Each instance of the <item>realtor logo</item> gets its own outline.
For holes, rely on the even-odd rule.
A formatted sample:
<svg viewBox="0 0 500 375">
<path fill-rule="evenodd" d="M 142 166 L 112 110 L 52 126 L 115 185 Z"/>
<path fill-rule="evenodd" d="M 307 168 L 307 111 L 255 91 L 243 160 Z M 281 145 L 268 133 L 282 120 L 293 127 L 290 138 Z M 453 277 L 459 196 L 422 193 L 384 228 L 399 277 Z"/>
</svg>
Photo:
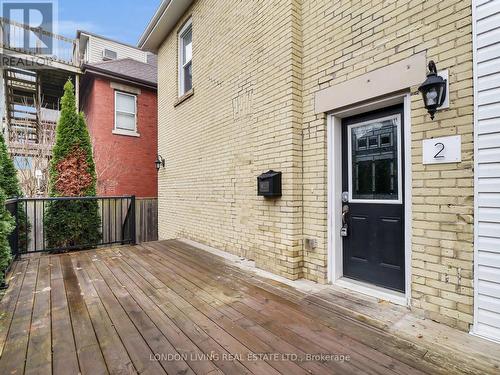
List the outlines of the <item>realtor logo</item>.
<svg viewBox="0 0 500 375">
<path fill-rule="evenodd" d="M 54 13 L 55 7 L 53 1 L 32 1 L 28 2 L 18 1 L 2 1 L 2 10 L 3 20 L 2 24 L 3 40 L 4 47 L 34 54 L 49 55 L 53 54 L 53 39 L 51 36 L 54 26 Z"/>
</svg>

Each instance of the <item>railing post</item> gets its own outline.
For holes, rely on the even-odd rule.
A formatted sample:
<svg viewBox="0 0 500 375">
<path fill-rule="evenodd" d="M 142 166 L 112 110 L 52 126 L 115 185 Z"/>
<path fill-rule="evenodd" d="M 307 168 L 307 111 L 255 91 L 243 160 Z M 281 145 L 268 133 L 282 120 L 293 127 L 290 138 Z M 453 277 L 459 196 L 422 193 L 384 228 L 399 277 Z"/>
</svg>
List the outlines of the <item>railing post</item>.
<svg viewBox="0 0 500 375">
<path fill-rule="evenodd" d="M 136 237 L 136 202 L 135 195 L 131 195 L 131 209 L 130 213 L 131 215 L 130 222 L 131 228 L 130 232 L 131 238 L 131 244 L 135 245 L 137 244 Z"/>
<path fill-rule="evenodd" d="M 16 198 L 15 205 L 15 223 L 13 247 L 14 247 L 12 250 L 14 254 L 14 258 L 16 259 L 18 257 L 19 253 L 19 198 Z"/>
<path fill-rule="evenodd" d="M 73 65 L 78 66 L 80 66 L 82 62 L 81 60 L 80 53 L 79 39 L 75 39 L 74 41 L 73 50 L 73 57 L 72 55 L 73 62 L 72 60 Z"/>
</svg>

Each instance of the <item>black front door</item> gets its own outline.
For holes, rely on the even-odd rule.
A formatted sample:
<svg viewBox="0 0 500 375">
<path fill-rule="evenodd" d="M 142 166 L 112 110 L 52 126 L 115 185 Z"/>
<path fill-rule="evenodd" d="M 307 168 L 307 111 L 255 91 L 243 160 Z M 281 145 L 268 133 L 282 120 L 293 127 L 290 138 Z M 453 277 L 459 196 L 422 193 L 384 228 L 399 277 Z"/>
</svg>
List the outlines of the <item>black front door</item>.
<svg viewBox="0 0 500 375">
<path fill-rule="evenodd" d="M 379 111 L 344 119 L 342 123 L 342 201 L 342 214 L 345 227 L 341 234 L 343 239 L 343 276 L 395 290 L 405 292 L 404 201 L 403 106 L 396 106 Z"/>
</svg>

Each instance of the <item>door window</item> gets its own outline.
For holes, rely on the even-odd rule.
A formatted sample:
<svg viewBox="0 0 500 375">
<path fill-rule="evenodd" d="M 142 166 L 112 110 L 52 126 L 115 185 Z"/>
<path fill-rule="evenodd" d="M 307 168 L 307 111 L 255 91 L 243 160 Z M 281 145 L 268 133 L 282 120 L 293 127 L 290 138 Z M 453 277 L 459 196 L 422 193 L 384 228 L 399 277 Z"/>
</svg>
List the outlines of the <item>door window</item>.
<svg viewBox="0 0 500 375">
<path fill-rule="evenodd" d="M 378 203 L 401 203 L 401 197 L 401 153 L 400 114 L 392 116 L 373 120 L 348 126 L 348 177 L 350 201 L 354 202 L 358 201 Z"/>
</svg>

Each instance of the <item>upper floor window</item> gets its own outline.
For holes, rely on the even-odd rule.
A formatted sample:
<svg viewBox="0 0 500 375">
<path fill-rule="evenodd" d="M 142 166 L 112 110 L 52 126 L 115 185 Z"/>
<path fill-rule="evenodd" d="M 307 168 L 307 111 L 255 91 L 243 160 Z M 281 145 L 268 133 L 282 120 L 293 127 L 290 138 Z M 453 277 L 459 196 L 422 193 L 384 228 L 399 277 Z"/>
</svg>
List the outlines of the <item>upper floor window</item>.
<svg viewBox="0 0 500 375">
<path fill-rule="evenodd" d="M 192 89 L 192 23 L 190 18 L 182 28 L 179 33 L 179 95 L 182 96 L 183 95 Z"/>
<path fill-rule="evenodd" d="M 107 61 L 108 60 L 116 60 L 117 58 L 117 52 L 114 51 L 106 48 L 103 51 L 103 60 Z"/>
<path fill-rule="evenodd" d="M 137 134 L 137 112 L 136 95 L 126 93 L 118 91 L 115 91 L 115 132 L 121 133 L 125 133 L 129 132 L 133 134 Z"/>
</svg>

